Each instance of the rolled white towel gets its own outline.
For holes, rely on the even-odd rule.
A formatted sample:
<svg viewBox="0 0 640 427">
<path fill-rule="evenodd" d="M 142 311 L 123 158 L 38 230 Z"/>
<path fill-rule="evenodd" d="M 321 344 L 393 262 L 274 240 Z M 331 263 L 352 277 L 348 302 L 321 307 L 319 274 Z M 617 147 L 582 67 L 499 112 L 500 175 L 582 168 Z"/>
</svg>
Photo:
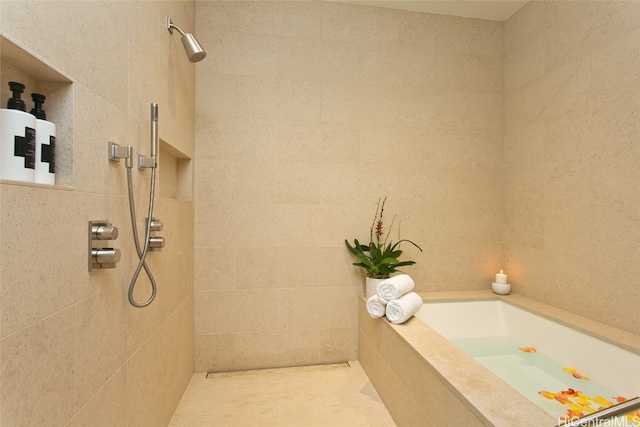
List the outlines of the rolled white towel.
<svg viewBox="0 0 640 427">
<path fill-rule="evenodd" d="M 379 297 L 388 301 L 394 300 L 411 291 L 414 287 L 414 281 L 406 274 L 401 274 L 396 276 L 386 279 L 378 284 L 377 293 Z"/>
<path fill-rule="evenodd" d="M 421 307 L 423 303 L 422 299 L 416 292 L 410 292 L 397 299 L 388 302 L 386 306 L 386 315 L 388 320 L 394 324 L 400 324 L 405 322 L 417 312 Z"/>
<path fill-rule="evenodd" d="M 387 301 L 378 297 L 378 295 L 373 295 L 368 299 L 366 304 L 367 310 L 371 317 L 376 318 L 385 316 L 386 311 L 385 306 L 387 305 Z"/>
</svg>

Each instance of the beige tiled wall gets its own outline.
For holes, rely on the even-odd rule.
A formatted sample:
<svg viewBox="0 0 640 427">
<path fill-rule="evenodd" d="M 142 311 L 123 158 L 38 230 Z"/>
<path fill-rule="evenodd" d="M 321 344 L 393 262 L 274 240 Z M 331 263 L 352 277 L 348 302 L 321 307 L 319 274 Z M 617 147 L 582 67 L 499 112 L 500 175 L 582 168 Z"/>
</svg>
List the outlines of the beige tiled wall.
<svg viewBox="0 0 640 427">
<path fill-rule="evenodd" d="M 47 2 L 1 1 L 1 35 L 19 46 L 27 57 L 31 57 L 65 75 L 72 83 L 66 109 L 70 135 L 59 135 L 59 151 L 72 158 L 60 172 L 62 185 L 54 187 L 22 185 L 7 181 L 0 182 L 0 365 L 0 424 L 8 426 L 35 425 L 100 426 L 166 426 L 193 371 L 193 202 L 190 194 L 182 199 L 160 197 L 156 203 L 155 215 L 163 221 L 167 247 L 147 258 L 158 283 L 157 299 L 148 308 L 135 309 L 127 301 L 127 287 L 137 261 L 133 245 L 126 192 L 126 174 L 123 162 L 111 164 L 107 157 L 107 141 L 134 146 L 134 154 L 149 154 L 149 103 L 158 102 L 160 114 L 160 138 L 191 158 L 194 154 L 194 66 L 185 58 L 179 38 L 169 34 L 165 27 L 167 14 L 186 29 L 194 29 L 194 2 L 51 1 Z M 123 252 L 117 269 L 87 272 L 87 222 L 108 218 L 121 231 L 114 245 Z M 150 172 L 133 170 L 139 224 L 141 228 L 145 218 Z M 2 56 L 2 85 L 15 76 L 17 64 L 10 63 Z M 140 301 L 148 296 L 147 280 L 141 275 L 136 295 Z M 23 71 L 38 78 L 39 70 L 31 68 Z M 29 86 L 25 99 L 30 107 Z"/>
<path fill-rule="evenodd" d="M 640 318 L 636 315 L 640 292 L 638 281 L 640 273 L 640 154 L 638 118 L 640 103 L 640 3 L 619 1 L 583 2 L 548 2 L 532 1 L 505 22 L 505 128 L 504 151 L 506 170 L 505 204 L 507 220 L 504 234 L 509 276 L 515 292 L 635 333 L 640 333 Z"/>
<path fill-rule="evenodd" d="M 354 261 L 343 244 L 345 239 L 367 240 L 379 196 L 389 196 L 385 212 L 388 227 L 394 213 L 402 220 L 401 236 L 421 244 L 423 253 L 405 245 L 407 258 L 418 262 L 405 270 L 415 278 L 419 290 L 486 288 L 501 263 L 502 187 L 502 23 L 324 2 L 234 2 L 198 1 L 195 6 L 198 37 L 210 56 L 197 67 L 195 199 L 195 332 L 196 371 L 222 370 L 341 361 L 357 357 L 356 295 L 364 292 L 364 274 L 350 265 Z"/>
</svg>

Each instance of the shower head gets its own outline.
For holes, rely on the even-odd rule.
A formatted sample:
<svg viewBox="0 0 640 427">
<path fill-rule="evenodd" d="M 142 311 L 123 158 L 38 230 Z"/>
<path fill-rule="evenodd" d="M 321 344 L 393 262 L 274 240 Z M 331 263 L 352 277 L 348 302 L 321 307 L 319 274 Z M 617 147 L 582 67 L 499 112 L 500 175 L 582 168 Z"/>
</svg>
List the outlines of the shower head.
<svg viewBox="0 0 640 427">
<path fill-rule="evenodd" d="M 198 62 L 206 57 L 206 53 L 197 41 L 195 37 L 190 33 L 186 33 L 179 27 L 173 23 L 170 17 L 167 17 L 167 27 L 170 33 L 174 33 L 173 32 L 174 27 L 182 36 L 182 42 L 190 62 Z"/>
</svg>

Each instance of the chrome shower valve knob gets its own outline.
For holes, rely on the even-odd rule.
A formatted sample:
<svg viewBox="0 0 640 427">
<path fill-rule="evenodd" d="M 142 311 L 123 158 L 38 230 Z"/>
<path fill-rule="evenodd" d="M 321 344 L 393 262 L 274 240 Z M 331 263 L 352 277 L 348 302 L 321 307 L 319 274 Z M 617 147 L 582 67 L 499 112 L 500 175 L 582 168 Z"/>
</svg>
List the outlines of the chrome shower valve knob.
<svg viewBox="0 0 640 427">
<path fill-rule="evenodd" d="M 115 268 L 115 265 L 120 261 L 121 257 L 121 253 L 119 249 L 109 248 L 102 248 L 98 249 L 92 249 L 92 255 L 94 263 L 99 265 L 99 268 Z"/>
<path fill-rule="evenodd" d="M 152 249 L 160 249 L 164 247 L 165 246 L 165 242 L 164 237 L 158 236 L 151 236 L 149 242 L 149 247 Z"/>
<path fill-rule="evenodd" d="M 114 226 L 109 223 L 104 223 L 106 224 L 92 225 L 92 231 L 93 239 L 98 240 L 110 240 L 117 239 L 118 235 L 118 229 Z"/>
<path fill-rule="evenodd" d="M 163 223 L 159 220 L 155 218 L 153 218 L 150 225 L 150 230 L 153 232 L 158 231 L 162 231 L 163 229 Z"/>
</svg>

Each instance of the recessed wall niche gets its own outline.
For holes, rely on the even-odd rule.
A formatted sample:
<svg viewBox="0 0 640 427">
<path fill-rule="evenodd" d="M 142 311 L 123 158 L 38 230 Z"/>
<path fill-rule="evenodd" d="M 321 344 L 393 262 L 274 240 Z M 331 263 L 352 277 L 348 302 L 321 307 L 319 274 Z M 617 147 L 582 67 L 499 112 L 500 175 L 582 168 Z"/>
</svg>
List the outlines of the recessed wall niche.
<svg viewBox="0 0 640 427">
<path fill-rule="evenodd" d="M 32 107 L 31 93 L 41 93 L 47 97 L 43 107 L 47 115 L 47 119 L 56 125 L 56 145 L 55 149 L 56 163 L 56 186 L 67 187 L 73 187 L 73 123 L 74 117 L 73 104 L 73 81 L 57 70 L 4 36 L 0 36 L 0 100 L 2 108 L 6 108 L 7 100 L 12 96 L 8 85 L 8 81 L 17 81 L 23 83 L 26 87 L 22 98 L 27 105 L 27 113 Z M 12 181 L 5 181 L 18 184 L 44 186 L 40 184 L 35 184 Z"/>
<path fill-rule="evenodd" d="M 165 141 L 161 139 L 159 150 L 159 191 L 160 197 L 183 200 L 192 200 L 192 177 L 191 159 L 186 155 Z"/>
</svg>

